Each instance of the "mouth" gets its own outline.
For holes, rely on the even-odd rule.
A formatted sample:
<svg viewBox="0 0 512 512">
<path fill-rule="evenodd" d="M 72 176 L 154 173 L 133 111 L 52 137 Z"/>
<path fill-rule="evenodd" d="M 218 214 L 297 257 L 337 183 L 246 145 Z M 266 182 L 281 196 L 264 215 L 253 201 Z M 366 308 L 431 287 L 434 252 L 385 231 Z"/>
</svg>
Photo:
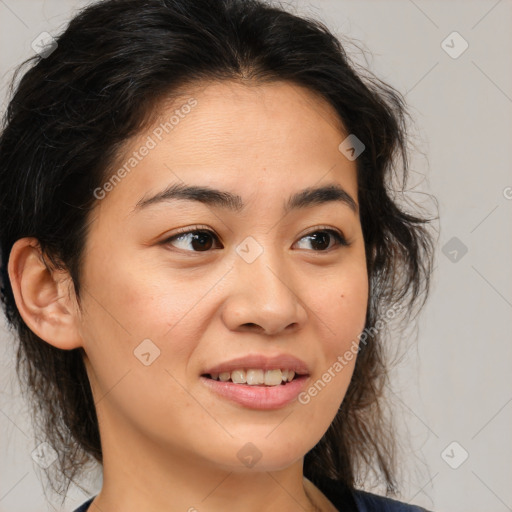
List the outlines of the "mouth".
<svg viewBox="0 0 512 512">
<path fill-rule="evenodd" d="M 217 397 L 247 409 L 262 410 L 273 410 L 282 408 L 294 402 L 305 388 L 309 379 L 309 375 L 289 374 L 284 382 L 281 375 L 281 382 L 277 384 L 277 370 L 270 374 L 271 384 L 265 384 L 265 381 L 261 382 L 258 370 L 256 370 L 256 377 L 253 383 L 239 383 L 233 382 L 229 373 L 222 378 L 230 377 L 228 380 L 220 380 L 220 374 L 217 379 L 212 378 L 212 374 L 205 374 L 201 375 L 200 380 L 205 387 Z M 251 370 L 248 370 L 249 380 L 251 380 Z"/>
<path fill-rule="evenodd" d="M 307 374 L 303 373 L 297 373 L 293 370 L 289 369 L 237 369 L 232 371 L 212 372 L 202 375 L 202 377 L 216 381 L 223 382 L 229 382 L 233 384 L 240 384 L 248 386 L 263 386 L 268 387 L 283 386 Z"/>
<path fill-rule="evenodd" d="M 273 410 L 283 408 L 293 403 L 305 388 L 312 372 L 305 362 L 289 354 L 282 354 L 271 358 L 261 354 L 254 354 L 248 356 L 231 360 L 206 369 L 200 374 L 200 381 L 214 396 L 235 405 L 254 410 Z"/>
</svg>

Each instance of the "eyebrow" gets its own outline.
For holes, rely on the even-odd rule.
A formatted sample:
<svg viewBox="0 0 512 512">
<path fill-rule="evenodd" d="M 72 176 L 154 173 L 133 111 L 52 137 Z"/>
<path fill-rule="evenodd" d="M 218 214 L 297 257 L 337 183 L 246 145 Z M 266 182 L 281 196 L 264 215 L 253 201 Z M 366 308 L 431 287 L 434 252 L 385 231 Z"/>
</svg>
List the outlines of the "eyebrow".
<svg viewBox="0 0 512 512">
<path fill-rule="evenodd" d="M 227 191 L 223 191 L 206 186 L 202 186 L 179 184 L 172 184 L 160 192 L 150 197 L 143 197 L 137 203 L 133 211 L 140 210 L 152 205 L 173 200 L 181 200 L 196 201 L 208 205 L 227 209 L 239 213 L 245 208 L 242 197 Z M 285 214 L 293 210 L 307 208 L 322 204 L 333 202 L 339 202 L 349 207 L 354 213 L 358 215 L 358 205 L 349 193 L 337 184 L 333 183 L 318 187 L 309 187 L 293 194 L 283 205 L 283 210 Z"/>
</svg>

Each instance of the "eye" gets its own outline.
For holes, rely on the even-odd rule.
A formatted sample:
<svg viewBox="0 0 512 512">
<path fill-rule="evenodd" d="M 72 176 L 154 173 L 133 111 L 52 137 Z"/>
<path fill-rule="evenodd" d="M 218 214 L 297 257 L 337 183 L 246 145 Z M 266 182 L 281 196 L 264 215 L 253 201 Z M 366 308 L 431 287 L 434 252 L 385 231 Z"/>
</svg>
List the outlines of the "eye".
<svg viewBox="0 0 512 512">
<path fill-rule="evenodd" d="M 210 250 L 213 244 L 211 240 L 216 240 L 218 243 L 218 239 L 213 231 L 206 229 L 196 229 L 179 232 L 161 243 L 165 245 L 170 244 L 179 249 L 191 252 L 205 252 Z"/>
<path fill-rule="evenodd" d="M 313 247 L 315 247 L 318 249 L 312 249 L 318 252 L 325 252 L 333 247 L 329 244 L 332 240 L 336 241 L 334 245 L 343 246 L 348 246 L 350 245 L 345 238 L 341 233 L 333 229 L 322 229 L 310 233 L 301 238 L 301 240 L 308 239 Z"/>
<path fill-rule="evenodd" d="M 169 244 L 178 249 L 189 252 L 208 252 L 213 246 L 215 241 L 221 245 L 217 236 L 214 232 L 208 229 L 201 228 L 191 229 L 185 228 L 176 234 L 166 239 L 162 242 L 163 246 Z M 314 252 L 326 252 L 336 246 L 348 246 L 350 245 L 342 234 L 336 230 L 332 229 L 316 229 L 318 230 L 303 236 L 298 243 L 306 239 L 312 244 Z M 306 247 L 299 247 L 304 248 L 309 249 Z M 334 244 L 330 244 L 334 241 Z"/>
</svg>

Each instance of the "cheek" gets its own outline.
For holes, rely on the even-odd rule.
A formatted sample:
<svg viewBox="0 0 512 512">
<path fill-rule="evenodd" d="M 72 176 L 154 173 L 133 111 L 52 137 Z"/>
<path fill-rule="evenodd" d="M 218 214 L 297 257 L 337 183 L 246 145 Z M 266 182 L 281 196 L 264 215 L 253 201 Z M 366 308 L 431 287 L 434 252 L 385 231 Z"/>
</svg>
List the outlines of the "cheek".
<svg viewBox="0 0 512 512">
<path fill-rule="evenodd" d="M 194 307 L 200 297 L 200 290 L 190 284 L 189 280 L 175 275 L 171 278 L 169 271 L 164 268 L 156 268 L 150 262 L 124 256 L 121 250 L 117 255 L 113 254 L 108 262 L 91 261 L 88 283 L 88 288 L 94 291 L 97 306 L 105 310 L 114 328 L 120 327 L 131 334 L 134 339 L 154 338 L 161 339 L 172 330 L 176 330 L 184 326 L 187 315 Z"/>
<path fill-rule="evenodd" d="M 94 370 L 94 376 L 101 394 L 113 388 L 121 378 L 126 385 L 135 378 L 141 390 L 147 385 L 148 389 L 153 388 L 152 379 L 163 377 L 165 385 L 169 386 L 169 375 L 163 370 L 168 369 L 179 378 L 195 348 L 195 340 L 201 339 L 197 332 L 202 328 L 193 315 L 198 293 L 184 281 L 163 279 L 164 274 L 158 273 L 147 265 L 138 264 L 123 258 L 122 250 L 116 254 L 112 251 L 110 260 L 90 258 L 83 279 L 84 286 L 83 301 L 85 314 L 80 323 L 85 350 Z M 130 373 L 124 381 L 124 374 Z"/>
<path fill-rule="evenodd" d="M 159 434 L 156 427 L 168 423 L 170 414 L 176 415 L 186 411 L 185 418 L 190 417 L 186 427 L 191 428 L 190 424 L 200 412 L 188 393 L 182 391 L 187 363 L 198 339 L 197 330 L 202 328 L 195 322 L 193 306 L 197 301 L 197 295 L 185 283 L 157 280 L 146 270 L 134 269 L 119 257 L 114 265 L 98 267 L 88 275 L 89 280 L 84 282 L 87 291 L 84 296 L 85 315 L 82 321 L 85 351 L 89 360 L 88 373 L 96 397 L 109 397 L 99 401 L 98 416 L 108 417 L 110 407 L 142 431 L 152 429 L 147 425 L 155 425 L 155 431 L 150 434 L 156 438 Z"/>
<path fill-rule="evenodd" d="M 332 360 L 334 351 L 338 355 L 339 351 L 344 351 L 346 346 L 358 338 L 365 325 L 368 301 L 368 277 L 365 264 L 357 264 L 346 269 L 339 280 L 332 280 L 332 284 L 325 288 L 317 307 L 326 323 L 330 328 L 328 351 Z"/>
<path fill-rule="evenodd" d="M 346 286 L 343 293 L 339 294 L 337 290 L 330 295 L 326 295 L 325 299 L 330 299 L 325 310 L 331 312 L 328 321 L 332 329 L 323 331 L 325 334 L 323 346 L 324 348 L 322 362 L 316 369 L 315 375 L 303 393 L 298 397 L 298 401 L 307 413 L 308 422 L 315 425 L 318 431 L 325 432 L 334 419 L 345 396 L 352 377 L 358 353 L 359 341 L 359 335 L 364 329 L 367 305 L 367 285 L 366 274 L 362 274 L 361 279 L 351 280 L 351 286 Z M 333 307 L 336 300 L 338 305 Z"/>
<path fill-rule="evenodd" d="M 347 282 L 339 298 L 340 302 L 340 316 L 337 318 L 341 319 L 341 327 L 345 327 L 346 334 L 352 337 L 360 333 L 364 329 L 368 304 L 368 278 L 365 270 L 353 275 L 353 278 Z"/>
<path fill-rule="evenodd" d="M 358 352 L 360 334 L 364 329 L 366 318 L 368 295 L 368 279 L 365 265 L 358 265 L 352 267 L 344 273 L 343 277 L 326 289 L 322 295 L 321 303 L 317 304 L 317 309 L 324 312 L 322 319 L 319 323 L 322 327 L 324 352 L 321 364 L 317 370 L 316 380 L 308 392 L 303 402 L 311 402 L 312 413 L 319 416 L 319 422 L 334 416 L 346 392 L 352 376 Z"/>
</svg>

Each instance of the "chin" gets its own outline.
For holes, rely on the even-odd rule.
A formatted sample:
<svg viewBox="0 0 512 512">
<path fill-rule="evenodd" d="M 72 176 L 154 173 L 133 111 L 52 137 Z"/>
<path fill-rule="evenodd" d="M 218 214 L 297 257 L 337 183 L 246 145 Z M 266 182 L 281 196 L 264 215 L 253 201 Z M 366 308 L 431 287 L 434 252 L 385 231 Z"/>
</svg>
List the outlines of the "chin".
<svg viewBox="0 0 512 512">
<path fill-rule="evenodd" d="M 240 473 L 260 471 L 278 471 L 286 469 L 301 459 L 317 442 L 303 439 L 299 442 L 291 444 L 284 436 L 280 436 L 276 433 L 268 435 L 271 430 L 267 429 L 264 435 L 232 439 L 222 447 L 220 452 L 209 458 L 225 470 Z"/>
</svg>

